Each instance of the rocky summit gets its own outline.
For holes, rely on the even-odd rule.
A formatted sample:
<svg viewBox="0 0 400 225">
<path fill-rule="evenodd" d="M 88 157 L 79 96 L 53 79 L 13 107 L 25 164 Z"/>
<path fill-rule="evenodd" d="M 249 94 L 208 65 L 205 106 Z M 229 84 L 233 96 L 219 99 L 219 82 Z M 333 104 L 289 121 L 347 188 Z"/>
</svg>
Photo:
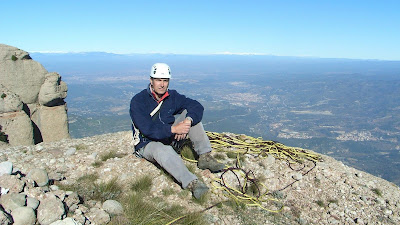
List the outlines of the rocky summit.
<svg viewBox="0 0 400 225">
<path fill-rule="evenodd" d="M 210 187 L 210 191 L 202 201 L 194 199 L 189 191 L 183 189 L 166 173 L 153 164 L 132 154 L 131 132 L 127 131 L 77 139 L 65 139 L 55 142 L 41 143 L 36 145 L 18 146 L 2 145 L 0 152 L 0 181 L 1 193 L 0 224 L 140 224 L 188 224 L 184 220 L 194 213 L 200 217 L 191 224 L 400 224 L 400 188 L 394 184 L 365 172 L 352 168 L 323 154 L 317 161 L 288 159 L 266 152 L 255 154 L 248 152 L 239 152 L 235 146 L 228 143 L 222 148 L 214 148 L 213 155 L 226 164 L 226 169 L 219 173 L 212 174 L 207 170 L 199 170 L 195 162 L 182 152 L 186 166 Z M 251 137 L 227 133 L 223 135 L 238 138 L 245 143 Z M 145 187 L 137 188 L 145 182 L 138 182 L 145 177 L 149 178 L 148 191 L 144 191 Z M 172 214 L 171 207 L 179 208 L 176 214 Z M 139 200 L 143 205 L 135 205 Z M 318 155 L 310 150 L 307 153 Z M 161 217 L 166 220 L 153 220 Z M 151 211 L 151 204 L 156 210 Z"/>
</svg>

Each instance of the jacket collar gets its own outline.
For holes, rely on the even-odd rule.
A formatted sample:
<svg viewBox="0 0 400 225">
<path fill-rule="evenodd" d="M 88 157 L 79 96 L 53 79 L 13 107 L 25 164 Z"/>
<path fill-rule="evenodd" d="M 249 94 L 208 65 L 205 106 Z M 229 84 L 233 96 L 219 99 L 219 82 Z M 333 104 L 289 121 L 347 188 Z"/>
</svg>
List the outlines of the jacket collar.
<svg viewBox="0 0 400 225">
<path fill-rule="evenodd" d="M 159 101 L 156 97 L 155 91 L 154 93 L 153 89 L 152 91 L 151 84 L 149 84 L 147 90 L 147 91 L 157 103 L 159 103 L 169 96 L 168 89 L 166 92 L 161 98 Z"/>
</svg>

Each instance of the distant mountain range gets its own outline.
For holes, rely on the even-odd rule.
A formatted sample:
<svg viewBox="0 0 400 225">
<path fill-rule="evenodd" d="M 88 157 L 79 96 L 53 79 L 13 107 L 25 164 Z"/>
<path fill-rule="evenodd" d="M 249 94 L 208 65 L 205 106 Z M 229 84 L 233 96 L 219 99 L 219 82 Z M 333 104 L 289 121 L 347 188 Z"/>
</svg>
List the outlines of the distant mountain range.
<svg viewBox="0 0 400 225">
<path fill-rule="evenodd" d="M 57 67 L 59 73 L 68 73 L 72 71 L 87 72 L 109 72 L 116 73 L 129 70 L 138 71 L 147 71 L 150 66 L 156 62 L 165 62 L 169 64 L 173 71 L 189 73 L 198 71 L 207 72 L 231 72 L 235 74 L 241 73 L 252 74 L 308 75 L 316 74 L 320 75 L 339 74 L 352 74 L 375 75 L 380 72 L 384 78 L 399 76 L 400 66 L 400 61 L 366 60 L 351 59 L 329 58 L 296 57 L 286 56 L 258 55 L 228 55 L 224 54 L 204 55 L 159 54 L 118 54 L 102 52 L 60 53 L 39 53 L 33 52 L 30 56 L 41 63 L 50 71 Z"/>
</svg>

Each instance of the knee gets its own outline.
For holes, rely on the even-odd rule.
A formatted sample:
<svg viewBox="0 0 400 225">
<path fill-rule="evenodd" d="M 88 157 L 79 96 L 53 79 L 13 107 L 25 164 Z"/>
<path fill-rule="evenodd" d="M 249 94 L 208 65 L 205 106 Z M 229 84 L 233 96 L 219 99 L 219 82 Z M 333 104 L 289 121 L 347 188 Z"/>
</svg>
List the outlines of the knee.
<svg viewBox="0 0 400 225">
<path fill-rule="evenodd" d="M 164 143 L 159 142 L 155 142 L 152 147 L 154 148 L 157 156 L 162 157 L 170 157 L 171 155 L 175 155 L 177 154 L 174 149 L 171 146 L 167 145 L 162 144 Z"/>
</svg>

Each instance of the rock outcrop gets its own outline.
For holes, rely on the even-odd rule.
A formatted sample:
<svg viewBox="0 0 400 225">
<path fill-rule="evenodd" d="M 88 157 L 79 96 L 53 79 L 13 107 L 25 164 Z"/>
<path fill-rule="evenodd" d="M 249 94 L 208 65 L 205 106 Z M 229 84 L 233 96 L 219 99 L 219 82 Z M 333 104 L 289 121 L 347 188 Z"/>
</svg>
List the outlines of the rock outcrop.
<svg viewBox="0 0 400 225">
<path fill-rule="evenodd" d="M 67 110 L 65 100 L 67 93 L 67 85 L 61 79 L 60 75 L 54 72 L 50 73 L 39 63 L 31 59 L 27 52 L 11 46 L 0 44 L 0 123 L 1 131 L 7 135 L 9 144 L 14 145 L 30 145 L 42 142 L 48 142 L 55 141 L 70 137 L 68 127 Z"/>
<path fill-rule="evenodd" d="M 345 165 L 328 156 L 322 156 L 324 162 L 317 162 L 315 167 L 307 167 L 304 171 L 301 165 L 291 164 L 272 155 L 261 156 L 248 154 L 240 155 L 242 169 L 262 182 L 269 191 L 267 198 L 274 199 L 263 203 L 263 207 L 270 209 L 283 206 L 282 210 L 275 213 L 268 212 L 256 206 L 227 205 L 227 195 L 216 182 L 223 173 L 212 174 L 207 170 L 199 170 L 194 163 L 185 161 L 186 165 L 194 171 L 211 189 L 208 199 L 205 203 L 199 204 L 171 178 L 150 162 L 136 157 L 132 153 L 131 132 L 127 131 L 78 139 L 65 139 L 60 141 L 27 146 L 13 146 L 3 147 L 0 151 L 0 185 L 1 189 L 0 204 L 0 224 L 9 224 L 13 221 L 32 225 L 32 209 L 39 224 L 108 224 L 132 224 L 125 220 L 132 217 L 132 213 L 145 213 L 147 209 L 133 208 L 134 212 L 126 212 L 130 203 L 123 201 L 128 198 L 132 182 L 145 175 L 149 175 L 154 183 L 144 200 L 157 203 L 161 210 L 168 205 L 178 205 L 187 210 L 180 213 L 195 212 L 202 212 L 207 224 L 400 224 L 400 190 L 398 186 L 383 179 Z M 121 184 L 124 189 L 120 197 L 116 199 L 110 194 L 100 201 L 86 198 L 77 192 L 82 192 L 88 195 L 97 190 L 96 186 L 84 191 L 87 186 L 81 180 L 95 178 L 94 185 L 108 182 Z M 230 146 L 226 151 L 232 151 L 234 157 L 220 158 L 229 168 L 237 166 L 235 148 Z M 236 177 L 230 176 L 224 180 L 235 188 Z M 65 189 L 76 183 L 80 189 L 76 191 Z M 204 208 L 222 201 L 219 207 Z M 212 154 L 226 154 L 215 152 Z"/>
</svg>

